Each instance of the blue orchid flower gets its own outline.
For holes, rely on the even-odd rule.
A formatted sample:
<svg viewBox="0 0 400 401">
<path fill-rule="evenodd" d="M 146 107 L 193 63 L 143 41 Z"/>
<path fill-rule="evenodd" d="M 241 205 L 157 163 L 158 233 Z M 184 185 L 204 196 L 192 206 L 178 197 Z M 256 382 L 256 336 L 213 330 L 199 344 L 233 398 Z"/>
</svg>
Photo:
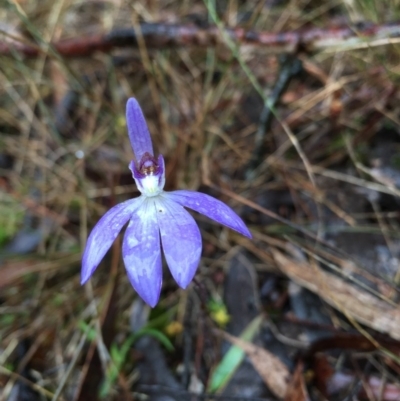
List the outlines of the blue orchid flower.
<svg viewBox="0 0 400 401">
<path fill-rule="evenodd" d="M 135 158 L 129 166 L 141 195 L 137 198 L 129 200 L 117 205 L 108 211 L 94 227 L 88 239 L 82 260 L 81 285 L 88 281 L 125 224 L 129 222 L 123 239 L 122 252 L 124 262 L 130 282 L 142 299 L 153 308 L 159 300 L 162 283 L 162 266 L 161 247 L 168 266 L 174 279 L 181 288 L 185 289 L 194 277 L 201 257 L 202 243 L 200 232 L 195 220 L 183 207 L 186 207 L 204 215 L 250 238 L 251 234 L 239 216 L 230 208 L 221 201 L 202 193 L 186 190 L 167 192 L 163 190 L 165 182 L 165 168 L 163 156 L 155 157 L 149 131 L 141 109 L 136 99 L 130 98 L 127 103 L 126 116 L 129 136 Z"/>
</svg>

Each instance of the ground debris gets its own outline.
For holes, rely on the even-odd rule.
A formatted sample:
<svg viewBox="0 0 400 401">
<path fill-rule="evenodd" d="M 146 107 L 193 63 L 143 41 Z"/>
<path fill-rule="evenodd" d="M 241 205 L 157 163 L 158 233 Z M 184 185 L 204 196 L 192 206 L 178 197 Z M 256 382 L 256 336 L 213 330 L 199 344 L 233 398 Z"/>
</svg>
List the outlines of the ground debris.
<svg viewBox="0 0 400 401">
<path fill-rule="evenodd" d="M 379 332 L 386 333 L 395 339 L 400 340 L 400 309 L 397 305 L 390 301 L 381 299 L 368 291 L 357 288 L 353 285 L 334 275 L 326 272 L 306 262 L 299 262 L 288 257 L 275 249 L 272 252 L 276 262 L 283 273 L 302 286 L 319 295 L 322 299 L 341 312 L 351 320 L 357 321 Z"/>
</svg>

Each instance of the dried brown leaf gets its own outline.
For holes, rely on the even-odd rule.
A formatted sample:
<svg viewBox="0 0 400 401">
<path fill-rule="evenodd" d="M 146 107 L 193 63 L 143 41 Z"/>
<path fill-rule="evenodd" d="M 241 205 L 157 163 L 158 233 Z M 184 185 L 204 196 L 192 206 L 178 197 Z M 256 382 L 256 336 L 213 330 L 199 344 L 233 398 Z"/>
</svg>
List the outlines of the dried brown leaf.
<svg viewBox="0 0 400 401">
<path fill-rule="evenodd" d="M 223 333 L 223 336 L 231 343 L 243 349 L 251 361 L 254 367 L 272 393 L 280 398 L 284 398 L 287 391 L 290 374 L 286 365 L 277 357 L 268 351 L 262 348 L 227 333 Z"/>
<path fill-rule="evenodd" d="M 272 251 L 275 260 L 281 270 L 289 277 L 304 287 L 317 294 L 328 303 L 342 312 L 349 318 L 355 320 L 380 332 L 387 333 L 396 340 L 400 340 L 400 308 L 383 300 L 364 290 L 357 288 L 353 285 L 334 275 L 323 271 L 305 262 L 301 262 L 292 260 L 277 250 Z"/>
<path fill-rule="evenodd" d="M 303 362 L 299 361 L 293 374 L 286 393 L 284 401 L 309 401 L 309 398 L 304 379 L 303 372 Z"/>
</svg>

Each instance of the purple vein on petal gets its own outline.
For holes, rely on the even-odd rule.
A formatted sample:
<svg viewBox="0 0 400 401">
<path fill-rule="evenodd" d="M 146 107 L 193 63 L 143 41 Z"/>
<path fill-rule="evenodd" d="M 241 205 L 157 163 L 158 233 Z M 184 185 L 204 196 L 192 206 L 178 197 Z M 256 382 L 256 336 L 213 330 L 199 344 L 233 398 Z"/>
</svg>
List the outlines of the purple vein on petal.
<svg viewBox="0 0 400 401">
<path fill-rule="evenodd" d="M 126 110 L 126 118 L 128 130 L 129 137 L 134 154 L 137 162 L 139 162 L 144 154 L 148 153 L 153 156 L 154 155 L 152 143 L 150 135 L 146 121 L 140 106 L 135 98 L 130 98 L 127 103 Z"/>
<path fill-rule="evenodd" d="M 162 280 L 162 269 L 159 231 L 158 227 L 154 200 L 150 198 L 145 200 L 141 207 L 132 215 L 130 222 L 125 233 L 122 250 L 125 267 L 131 284 L 143 300 L 152 307 L 156 305 L 160 295 Z"/>
<path fill-rule="evenodd" d="M 95 226 L 89 236 L 82 259 L 81 284 L 84 284 L 91 276 L 118 235 L 122 228 L 128 221 L 136 209 L 140 206 L 143 201 L 144 200 L 139 198 L 126 201 L 115 206 L 106 213 L 102 217 Z"/>
<path fill-rule="evenodd" d="M 177 203 L 165 197 L 165 193 L 156 199 L 156 211 L 163 249 L 166 260 L 171 273 L 175 280 L 181 288 L 186 288 L 193 278 L 197 269 L 200 260 L 202 248 L 202 244 L 201 235 L 198 227 L 192 216 L 181 206 Z"/>
<path fill-rule="evenodd" d="M 210 218 L 234 230 L 247 237 L 251 238 L 252 236 L 250 232 L 240 217 L 228 206 L 224 203 L 208 195 L 198 192 L 186 190 L 176 190 L 178 191 L 168 192 L 163 195 L 185 207 L 189 208 Z"/>
</svg>

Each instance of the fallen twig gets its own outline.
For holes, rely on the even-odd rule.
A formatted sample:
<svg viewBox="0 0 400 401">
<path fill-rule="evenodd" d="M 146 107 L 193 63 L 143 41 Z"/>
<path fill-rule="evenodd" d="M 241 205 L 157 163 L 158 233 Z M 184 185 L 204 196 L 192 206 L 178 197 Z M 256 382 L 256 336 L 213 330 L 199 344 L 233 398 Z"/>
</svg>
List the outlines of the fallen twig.
<svg viewBox="0 0 400 401">
<path fill-rule="evenodd" d="M 251 159 L 246 172 L 246 176 L 248 179 L 252 179 L 255 173 L 255 169 L 261 164 L 267 152 L 267 147 L 265 141 L 265 136 L 269 129 L 273 120 L 273 110 L 290 83 L 292 79 L 302 71 L 302 62 L 297 58 L 293 56 L 282 56 L 280 62 L 280 71 L 274 86 L 268 99 L 268 103 L 265 103 L 260 117 L 258 128 L 255 135 L 255 144 L 252 158 Z"/>
<path fill-rule="evenodd" d="M 227 28 L 224 33 L 239 44 L 251 44 L 266 47 L 276 52 L 292 52 L 300 47 L 309 51 L 314 51 L 328 48 L 345 47 L 350 45 L 354 47 L 364 47 L 370 45 L 375 41 L 380 45 L 389 43 L 394 38 L 400 38 L 400 20 L 388 24 L 378 25 L 367 23 L 354 26 L 334 26 L 324 29 L 314 27 L 295 31 L 290 31 L 277 33 L 272 32 L 248 30 L 241 28 Z M 148 48 L 158 48 L 188 46 L 211 46 L 224 41 L 223 36 L 218 27 L 212 26 L 205 28 L 194 25 L 174 25 L 159 23 L 144 23 L 139 26 L 144 42 Z M 59 41 L 51 44 L 52 49 L 61 55 L 67 57 L 74 57 L 87 56 L 96 51 L 108 52 L 114 48 L 129 47 L 134 48 L 138 47 L 138 32 L 133 28 L 114 29 L 106 34 L 100 34 L 78 37 Z M 16 52 L 20 53 L 28 57 L 36 57 L 41 53 L 47 51 L 48 46 L 42 46 L 32 43 L 30 44 L 13 39 L 4 39 L 0 41 L 0 55 L 11 55 Z"/>
</svg>

